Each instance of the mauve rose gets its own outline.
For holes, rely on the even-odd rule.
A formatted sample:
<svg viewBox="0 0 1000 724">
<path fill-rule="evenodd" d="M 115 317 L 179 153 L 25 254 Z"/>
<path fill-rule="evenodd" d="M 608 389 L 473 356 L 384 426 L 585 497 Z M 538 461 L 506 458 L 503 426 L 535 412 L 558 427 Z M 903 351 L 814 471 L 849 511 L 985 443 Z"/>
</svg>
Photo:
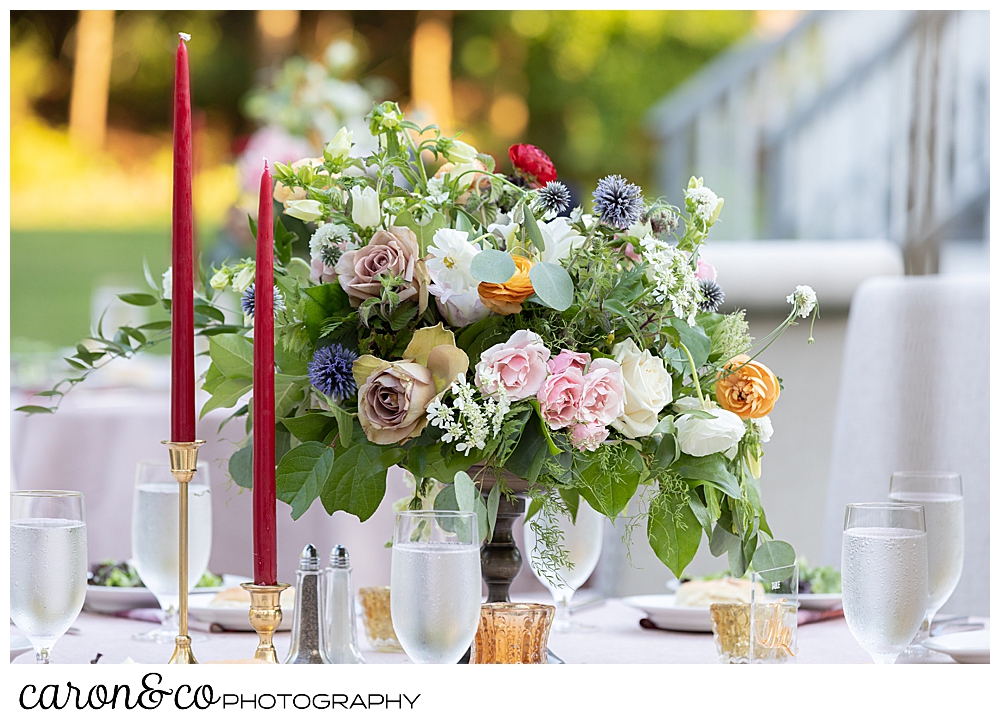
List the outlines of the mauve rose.
<svg viewBox="0 0 1000 724">
<path fill-rule="evenodd" d="M 584 378 L 584 385 L 578 418 L 581 422 L 598 424 L 604 426 L 612 422 L 624 412 L 625 391 L 621 365 L 613 360 L 601 358 L 594 361 Z"/>
<path fill-rule="evenodd" d="M 428 405 L 437 393 L 432 373 L 423 365 L 410 361 L 384 363 L 372 373 L 358 391 L 359 417 L 363 430 L 370 441 L 381 445 L 392 444 L 418 435 L 427 424 L 426 411 Z"/>
<path fill-rule="evenodd" d="M 554 165 L 546 153 L 537 147 L 529 144 L 515 144 L 509 148 L 509 158 L 513 167 L 527 176 L 533 181 L 532 186 L 538 188 L 557 178 L 557 173 Z"/>
<path fill-rule="evenodd" d="M 591 361 L 591 357 L 589 353 L 578 353 L 564 349 L 555 357 L 548 362 L 548 369 L 553 375 L 562 372 L 571 367 L 574 367 L 583 372 Z"/>
<path fill-rule="evenodd" d="M 575 448 L 579 450 L 590 451 L 596 450 L 602 442 L 606 440 L 609 434 L 608 428 L 598 423 L 579 423 L 572 426 L 569 433 L 571 441 Z"/>
<path fill-rule="evenodd" d="M 414 232 L 406 227 L 391 226 L 388 231 L 380 230 L 375 233 L 368 245 L 360 249 L 345 252 L 335 267 L 341 286 L 349 295 L 352 306 L 357 307 L 366 299 L 381 296 L 382 284 L 375 278 L 379 273 L 391 272 L 411 283 L 399 291 L 400 302 L 416 297 L 418 291 L 416 285 L 412 284 L 415 264 L 419 254 L 419 246 Z"/>
<path fill-rule="evenodd" d="M 506 342 L 495 345 L 484 351 L 476 368 L 475 382 L 478 388 L 486 395 L 495 395 L 502 387 L 511 401 L 521 400 L 537 394 L 548 372 L 546 364 L 551 354 L 538 334 L 527 330 L 517 330 Z"/>
<path fill-rule="evenodd" d="M 577 421 L 580 411 L 580 405 L 583 398 L 585 382 L 582 372 L 575 367 L 569 367 L 563 371 L 547 377 L 537 395 L 540 406 L 540 412 L 543 419 L 552 429 L 562 429 Z"/>
</svg>

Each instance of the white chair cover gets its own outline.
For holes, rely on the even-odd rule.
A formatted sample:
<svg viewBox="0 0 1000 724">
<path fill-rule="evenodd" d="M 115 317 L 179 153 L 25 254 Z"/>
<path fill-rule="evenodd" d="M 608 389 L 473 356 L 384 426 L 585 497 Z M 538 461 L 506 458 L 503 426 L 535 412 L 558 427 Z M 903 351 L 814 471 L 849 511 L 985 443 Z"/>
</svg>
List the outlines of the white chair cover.
<svg viewBox="0 0 1000 724">
<path fill-rule="evenodd" d="M 989 280 L 984 276 L 873 277 L 860 286 L 851 305 L 834 433 L 830 481 L 827 498 L 823 548 L 825 563 L 839 565 L 844 513 L 848 503 L 887 500 L 890 476 L 896 470 L 947 470 L 961 473 L 964 490 L 966 535 L 964 572 L 957 588 L 941 611 L 989 616 L 989 388 Z"/>
</svg>

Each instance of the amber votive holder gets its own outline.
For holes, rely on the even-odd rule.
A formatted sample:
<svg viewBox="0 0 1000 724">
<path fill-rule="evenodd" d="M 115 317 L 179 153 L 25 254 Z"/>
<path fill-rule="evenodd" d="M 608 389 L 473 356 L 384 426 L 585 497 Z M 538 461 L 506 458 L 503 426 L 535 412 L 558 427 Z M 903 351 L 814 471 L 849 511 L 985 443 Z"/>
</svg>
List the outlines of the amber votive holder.
<svg viewBox="0 0 1000 724">
<path fill-rule="evenodd" d="M 555 613 L 555 606 L 535 603 L 488 603 L 482 605 L 479 626 L 473 643 L 470 662 L 477 664 L 548 664 L 548 640 Z"/>
<path fill-rule="evenodd" d="M 713 637 L 718 656 L 722 663 L 731 664 L 750 663 L 750 653 L 749 649 L 750 635 L 750 603 L 714 603 L 709 606 Z"/>
<path fill-rule="evenodd" d="M 358 607 L 368 642 L 374 651 L 383 652 L 404 652 L 395 634 L 391 617 L 390 586 L 360 587 L 357 594 Z"/>
</svg>

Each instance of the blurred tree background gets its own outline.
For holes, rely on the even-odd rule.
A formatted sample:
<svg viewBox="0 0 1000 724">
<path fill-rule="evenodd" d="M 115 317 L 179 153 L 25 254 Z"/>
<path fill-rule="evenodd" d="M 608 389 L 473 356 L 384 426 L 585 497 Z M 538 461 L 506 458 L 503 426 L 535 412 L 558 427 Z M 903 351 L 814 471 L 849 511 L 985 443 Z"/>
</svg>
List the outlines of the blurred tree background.
<svg viewBox="0 0 1000 724">
<path fill-rule="evenodd" d="M 93 291 L 101 285 L 141 286 L 143 256 L 157 274 L 169 263 L 171 100 L 177 31 L 188 32 L 196 134 L 196 221 L 202 250 L 215 244 L 240 193 L 235 162 L 256 124 L 243 113 L 248 90 L 267 81 L 289 57 L 320 58 L 333 40 L 348 39 L 358 52 L 352 78 L 379 77 L 383 96 L 452 132 L 464 129 L 464 139 L 497 158 L 500 169 L 508 169 L 507 147 L 523 141 L 542 147 L 582 201 L 598 177 L 617 172 L 642 185 L 648 196 L 677 196 L 680 190 L 654 188 L 649 143 L 643 131 L 644 112 L 705 62 L 761 24 L 761 14 L 747 11 L 88 11 L 11 11 L 11 337 L 67 346 L 89 331 Z"/>
</svg>

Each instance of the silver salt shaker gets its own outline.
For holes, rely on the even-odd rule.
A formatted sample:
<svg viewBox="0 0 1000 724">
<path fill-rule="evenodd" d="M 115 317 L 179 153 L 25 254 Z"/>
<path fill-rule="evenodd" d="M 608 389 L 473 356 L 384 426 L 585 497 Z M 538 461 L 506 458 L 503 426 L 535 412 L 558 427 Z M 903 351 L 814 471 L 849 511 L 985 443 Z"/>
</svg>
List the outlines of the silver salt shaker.
<svg viewBox="0 0 1000 724">
<path fill-rule="evenodd" d="M 330 556 L 330 564 L 326 571 L 326 595 L 324 604 L 325 640 L 326 647 L 325 654 L 329 663 L 340 664 L 364 664 L 358 644 L 351 569 L 347 549 L 337 544 L 332 550 Z"/>
<path fill-rule="evenodd" d="M 290 648 L 284 664 L 317 664 L 330 663 L 326 657 L 324 647 L 324 636 L 322 630 L 322 598 L 324 593 L 323 578 L 317 550 L 313 545 L 307 544 L 300 555 L 300 566 L 296 573 L 296 583 Z"/>
</svg>

